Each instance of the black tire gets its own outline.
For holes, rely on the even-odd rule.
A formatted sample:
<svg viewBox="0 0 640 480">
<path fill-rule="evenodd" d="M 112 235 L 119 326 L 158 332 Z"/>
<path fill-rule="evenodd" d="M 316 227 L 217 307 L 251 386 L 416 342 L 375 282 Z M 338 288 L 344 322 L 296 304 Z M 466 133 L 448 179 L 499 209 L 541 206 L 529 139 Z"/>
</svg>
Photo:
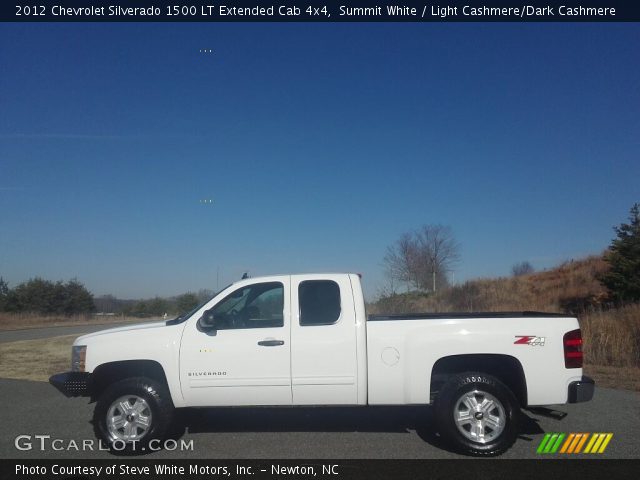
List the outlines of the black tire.
<svg viewBox="0 0 640 480">
<path fill-rule="evenodd" d="M 118 381 L 107 387 L 100 397 L 94 410 L 93 423 L 95 435 L 107 446 L 114 452 L 128 453 L 141 452 L 145 451 L 152 440 L 160 440 L 164 439 L 172 420 L 174 408 L 167 387 L 154 380 L 143 377 L 135 377 Z M 111 434 L 107 425 L 107 417 L 110 409 L 117 399 L 129 396 L 143 398 L 148 408 L 144 411 L 149 412 L 151 420 L 148 429 L 135 441 L 126 441 L 115 437 Z"/>
<path fill-rule="evenodd" d="M 443 386 L 434 402 L 434 413 L 440 436 L 455 450 L 466 455 L 479 456 L 493 456 L 500 455 L 512 446 L 518 434 L 520 410 L 517 400 L 509 388 L 493 376 L 478 372 L 466 372 L 451 377 Z M 473 405 L 479 403 L 486 406 L 480 412 L 469 408 L 465 400 Z M 504 420 L 494 427 L 488 423 L 487 418 Z M 455 419 L 460 418 L 460 427 Z M 466 420 L 467 414 L 471 420 Z"/>
</svg>

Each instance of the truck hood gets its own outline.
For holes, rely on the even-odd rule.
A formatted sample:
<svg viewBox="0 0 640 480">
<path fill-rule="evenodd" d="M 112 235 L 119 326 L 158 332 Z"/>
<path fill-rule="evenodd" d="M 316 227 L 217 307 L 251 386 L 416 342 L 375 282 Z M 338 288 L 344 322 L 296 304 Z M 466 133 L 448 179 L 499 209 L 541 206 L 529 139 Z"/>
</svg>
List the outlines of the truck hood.
<svg viewBox="0 0 640 480">
<path fill-rule="evenodd" d="M 166 322 L 162 321 L 160 322 L 156 322 L 136 324 L 120 327 L 107 329 L 92 333 L 87 334 L 79 337 L 74 341 L 74 345 L 84 345 L 88 342 L 105 335 L 132 331 L 147 330 L 151 330 L 166 326 Z"/>
</svg>

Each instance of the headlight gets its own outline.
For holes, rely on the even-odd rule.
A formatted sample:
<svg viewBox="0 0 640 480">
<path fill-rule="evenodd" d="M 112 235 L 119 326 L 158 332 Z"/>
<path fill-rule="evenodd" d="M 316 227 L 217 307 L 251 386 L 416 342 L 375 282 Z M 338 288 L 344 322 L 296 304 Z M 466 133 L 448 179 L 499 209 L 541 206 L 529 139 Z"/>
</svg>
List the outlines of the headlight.
<svg viewBox="0 0 640 480">
<path fill-rule="evenodd" d="M 73 346 L 72 349 L 71 370 L 75 372 L 84 372 L 85 370 L 86 351 L 87 347 L 83 345 L 78 346 Z"/>
</svg>

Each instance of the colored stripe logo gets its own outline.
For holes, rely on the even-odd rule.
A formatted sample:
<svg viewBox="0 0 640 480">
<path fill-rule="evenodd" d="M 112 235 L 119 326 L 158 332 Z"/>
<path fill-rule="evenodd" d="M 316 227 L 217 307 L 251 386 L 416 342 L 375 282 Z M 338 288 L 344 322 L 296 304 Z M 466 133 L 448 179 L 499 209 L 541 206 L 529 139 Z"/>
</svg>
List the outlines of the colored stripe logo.
<svg viewBox="0 0 640 480">
<path fill-rule="evenodd" d="M 547 433 L 542 440 L 537 449 L 537 454 L 578 454 L 582 453 L 587 454 L 603 454 L 614 434 L 610 433 Z"/>
</svg>

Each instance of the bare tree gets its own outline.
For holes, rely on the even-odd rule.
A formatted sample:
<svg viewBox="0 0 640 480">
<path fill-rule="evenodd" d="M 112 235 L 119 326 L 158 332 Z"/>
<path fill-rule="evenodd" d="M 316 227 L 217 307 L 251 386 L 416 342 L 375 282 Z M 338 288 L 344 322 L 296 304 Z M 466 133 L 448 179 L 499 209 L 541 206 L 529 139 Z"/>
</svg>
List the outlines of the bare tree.
<svg viewBox="0 0 640 480">
<path fill-rule="evenodd" d="M 513 265 L 512 270 L 512 274 L 514 277 L 526 275 L 533 273 L 535 270 L 533 266 L 528 261 L 524 261 Z"/>
<path fill-rule="evenodd" d="M 387 275 L 392 279 L 405 283 L 417 289 L 428 291 L 434 291 L 447 285 L 448 281 L 447 275 L 459 261 L 460 255 L 460 246 L 455 240 L 451 228 L 443 225 L 424 225 L 420 229 L 404 234 L 392 245 L 388 247 L 384 260 Z"/>
<path fill-rule="evenodd" d="M 418 259 L 417 258 L 417 249 L 412 234 L 405 233 L 391 246 L 387 247 L 387 251 L 384 260 L 385 268 L 387 272 L 387 276 L 392 280 L 411 285 L 415 288 L 419 288 L 419 282 L 417 270 Z"/>
</svg>

